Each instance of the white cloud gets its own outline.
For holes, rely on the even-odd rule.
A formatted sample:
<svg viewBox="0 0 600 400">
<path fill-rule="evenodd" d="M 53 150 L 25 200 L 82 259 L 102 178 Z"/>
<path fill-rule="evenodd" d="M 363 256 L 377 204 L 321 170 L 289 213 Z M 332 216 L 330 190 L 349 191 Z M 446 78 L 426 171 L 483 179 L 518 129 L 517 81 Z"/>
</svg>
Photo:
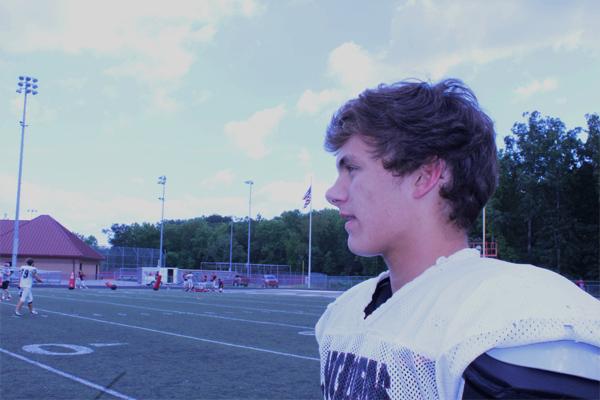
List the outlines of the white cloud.
<svg viewBox="0 0 600 400">
<path fill-rule="evenodd" d="M 301 148 L 298 154 L 298 159 L 300 162 L 304 167 L 310 167 L 312 164 L 312 159 L 308 149 L 304 148 Z"/>
<path fill-rule="evenodd" d="M 375 86 L 393 75 L 393 69 L 380 60 L 379 56 L 371 54 L 360 46 L 353 42 L 346 42 L 332 50 L 328 56 L 327 69 L 327 75 L 332 78 L 335 87 L 317 91 L 308 89 L 303 92 L 296 104 L 297 112 L 313 115 L 340 105 L 344 100 L 357 95 L 365 88 Z"/>
<path fill-rule="evenodd" d="M 80 77 L 79 78 L 73 77 L 75 78 L 70 78 L 64 79 L 59 81 L 58 84 L 62 88 L 74 91 L 81 91 L 87 83 L 89 79 Z"/>
<path fill-rule="evenodd" d="M 573 50 L 578 48 L 582 45 L 584 34 L 584 30 L 576 30 L 571 32 L 567 32 L 564 36 L 559 38 L 555 42 L 553 48 L 557 51 L 562 50 L 560 49 Z"/>
<path fill-rule="evenodd" d="M 39 96 L 28 95 L 26 115 L 26 122 L 29 126 L 31 121 L 35 121 L 35 126 L 40 126 L 56 121 L 58 113 L 56 109 L 51 106 L 48 106 L 38 101 Z M 24 102 L 22 93 L 21 95 L 15 94 L 15 97 L 12 98 L 10 102 L 10 110 L 15 119 L 17 124 L 22 119 Z M 40 96 L 44 93 L 40 91 Z"/>
<path fill-rule="evenodd" d="M 553 4 L 543 1 L 528 1 L 512 0 L 489 2 L 474 2 L 470 0 L 443 2 L 407 0 L 397 7 L 392 18 L 389 44 L 376 54 L 369 52 L 354 42 L 343 43 L 331 51 L 327 60 L 326 73 L 332 80 L 329 88 L 304 90 L 296 105 L 300 113 L 315 114 L 339 102 L 337 98 L 345 99 L 356 96 L 360 91 L 383 82 L 391 82 L 410 77 L 437 80 L 452 73 L 456 68 L 463 66 L 475 67 L 500 60 L 521 57 L 539 50 L 570 51 L 581 50 L 595 57 L 600 57 L 600 32 L 597 21 L 600 16 L 600 8 L 592 2 L 562 3 Z"/>
<path fill-rule="evenodd" d="M 597 18 L 599 8 L 588 2 L 550 4 L 544 1 L 523 2 L 518 0 L 487 2 L 475 2 L 468 0 L 459 0 L 450 2 L 414 1 L 407 2 L 396 10 L 391 27 L 391 41 L 387 52 L 389 56 L 388 62 L 396 65 L 400 77 L 406 72 L 437 79 L 447 74 L 456 66 L 485 64 L 496 60 L 521 56 L 541 49 L 570 50 L 585 48 L 598 54 L 600 47 L 597 40 L 598 30 Z M 410 54 L 410 58 L 402 58 L 406 54 Z"/>
<path fill-rule="evenodd" d="M 528 84 L 515 89 L 516 94 L 522 97 L 528 97 L 535 94 L 548 92 L 554 90 L 558 87 L 558 81 L 554 78 L 547 78 L 541 81 L 536 79 Z"/>
<path fill-rule="evenodd" d="M 0 15 L 4 15 L 0 33 L 3 39 L 0 43 L 0 49 L 14 53 L 46 51 L 61 51 L 67 53 L 91 52 L 96 55 L 112 56 L 114 64 L 105 71 L 110 74 L 128 76 L 147 82 L 178 79 L 186 74 L 194 61 L 193 46 L 212 41 L 217 31 L 217 27 L 224 19 L 238 15 L 250 18 L 259 14 L 265 8 L 253 0 L 207 0 L 203 1 L 189 0 L 156 1 L 138 0 L 105 0 L 101 2 L 72 0 L 24 3 L 18 0 L 9 0 L 0 5 Z"/>
<path fill-rule="evenodd" d="M 161 88 L 156 88 L 153 93 L 152 100 L 151 104 L 154 109 L 167 113 L 171 113 L 176 111 L 181 107 L 178 103 L 168 90 Z"/>
<path fill-rule="evenodd" d="M 130 182 L 133 184 L 140 186 L 144 185 L 147 181 L 146 178 L 140 177 L 135 177 L 135 176 L 130 178 Z"/>
<path fill-rule="evenodd" d="M 345 95 L 343 91 L 336 89 L 326 89 L 319 92 L 315 92 L 309 89 L 302 94 L 296 104 L 297 109 L 300 113 L 313 115 L 318 113 L 322 110 L 338 104 L 344 99 Z"/>
<path fill-rule="evenodd" d="M 274 133 L 286 112 L 284 104 L 271 108 L 256 112 L 246 120 L 228 122 L 224 128 L 225 133 L 236 146 L 250 157 L 256 159 L 264 158 L 269 152 L 265 142 L 268 137 Z"/>
<path fill-rule="evenodd" d="M 304 204 L 303 197 L 310 184 L 310 176 L 306 176 L 305 179 L 297 181 L 273 181 L 266 185 L 257 187 L 256 192 L 256 196 L 253 196 L 253 215 L 255 215 L 255 211 L 268 218 L 276 216 L 287 210 L 300 209 L 301 211 Z M 325 199 L 325 193 L 331 184 L 322 181 L 313 179 L 312 184 L 312 195 L 313 209 L 321 209 L 329 206 Z"/>
<path fill-rule="evenodd" d="M 235 175 L 231 169 L 224 169 L 226 170 L 221 170 L 216 173 L 212 176 L 201 181 L 201 185 L 205 187 L 212 188 L 217 187 L 228 186 L 232 183 L 235 178 Z"/>
<path fill-rule="evenodd" d="M 337 47 L 330 53 L 328 61 L 328 74 L 340 83 L 341 86 L 356 92 L 362 91 L 364 88 L 377 83 L 380 78 L 380 67 L 374 57 L 358 45 L 353 42 L 347 42 Z"/>
<path fill-rule="evenodd" d="M 205 90 L 193 90 L 192 93 L 192 101 L 195 105 L 202 104 L 210 100 L 213 95 L 211 91 Z"/>
<path fill-rule="evenodd" d="M 46 214 L 50 215 L 70 230 L 87 235 L 94 234 L 101 244 L 106 244 L 106 237 L 101 230 L 114 223 L 122 223 L 126 224 L 147 222 L 156 223 L 160 220 L 160 201 L 153 196 L 120 193 L 105 187 L 102 193 L 81 191 L 76 191 L 63 187 L 24 181 L 22 185 L 21 210 L 21 218 L 29 218 L 25 211 L 30 208 L 37 209 L 37 215 Z M 208 196 L 204 193 L 198 196 L 171 192 L 167 196 L 165 204 L 165 219 L 188 219 L 203 215 L 219 214 L 224 215 L 245 216 L 248 211 L 248 199 L 246 190 L 238 196 Z M 287 210 L 302 209 L 303 203 L 302 198 L 309 186 L 310 178 L 307 174 L 303 179 L 295 181 L 274 181 L 265 185 L 255 185 L 252 202 L 252 216 L 259 214 L 266 218 L 272 218 Z M 313 209 L 321 209 L 328 206 L 323 195 L 331 183 L 313 179 Z M 0 191 L 0 211 L 8 213 L 7 218 L 13 218 L 14 202 L 14 190 Z M 16 179 L 14 176 L 0 173 L 0 187 L 14 187 Z M 213 182 L 229 180 L 231 171 L 223 170 L 214 176 Z M 134 178 L 130 180 L 135 186 L 143 185 L 144 178 Z M 105 196 L 105 191 L 112 192 L 111 196 Z"/>
</svg>

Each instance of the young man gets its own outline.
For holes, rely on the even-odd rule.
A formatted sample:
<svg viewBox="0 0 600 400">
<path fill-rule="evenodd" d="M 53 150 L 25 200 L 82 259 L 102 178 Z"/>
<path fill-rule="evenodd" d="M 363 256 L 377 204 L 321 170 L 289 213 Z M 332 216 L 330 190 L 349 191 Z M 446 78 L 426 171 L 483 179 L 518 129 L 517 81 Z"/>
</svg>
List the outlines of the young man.
<svg viewBox="0 0 600 400">
<path fill-rule="evenodd" d="M 82 289 L 89 289 L 85 283 L 84 280 L 85 279 L 85 275 L 83 271 L 81 270 L 79 271 L 78 272 L 77 279 L 77 283 L 76 287 Z"/>
<path fill-rule="evenodd" d="M 194 276 L 192 272 L 189 272 L 184 274 L 184 291 L 189 291 L 193 292 L 194 290 Z"/>
<path fill-rule="evenodd" d="M 37 269 L 33 266 L 35 261 L 29 257 L 26 261 L 26 265 L 21 266 L 19 271 L 20 275 L 20 281 L 19 285 L 20 291 L 20 296 L 15 311 L 15 315 L 22 316 L 20 311 L 23 304 L 26 300 L 31 314 L 36 315 L 39 313 L 33 309 L 33 300 L 32 291 L 33 279 L 41 283 L 42 279 L 37 275 Z"/>
<path fill-rule="evenodd" d="M 2 289 L 1 299 L 2 301 L 11 299 L 10 293 L 8 290 L 8 288 L 10 284 L 10 277 L 12 274 L 12 272 L 10 268 L 11 264 L 10 262 L 5 262 L 2 268 L 1 274 L 2 282 L 1 290 Z"/>
<path fill-rule="evenodd" d="M 364 91 L 358 98 L 349 101 L 336 112 L 327 130 L 325 148 L 336 155 L 338 178 L 326 194 L 327 200 L 338 208 L 348 234 L 347 246 L 354 254 L 367 257 L 382 256 L 388 268 L 385 272 L 348 290 L 329 306 L 317 324 L 316 334 L 321 356 L 321 386 L 325 398 L 380 399 L 439 399 L 508 397 L 522 399 L 540 388 L 519 388 L 513 378 L 537 371 L 516 362 L 518 373 L 505 376 L 497 359 L 483 359 L 491 349 L 506 348 L 557 341 L 578 342 L 600 347 L 600 303 L 564 278 L 545 269 L 482 258 L 476 250 L 468 249 L 467 232 L 494 191 L 497 179 L 495 135 L 491 119 L 482 112 L 472 91 L 458 80 L 446 80 L 435 84 L 405 81 Z M 483 361 L 489 361 L 483 374 L 478 368 Z M 540 380 L 549 386 L 553 378 L 544 377 Z M 584 384 L 594 384 L 593 376 Z"/>
</svg>

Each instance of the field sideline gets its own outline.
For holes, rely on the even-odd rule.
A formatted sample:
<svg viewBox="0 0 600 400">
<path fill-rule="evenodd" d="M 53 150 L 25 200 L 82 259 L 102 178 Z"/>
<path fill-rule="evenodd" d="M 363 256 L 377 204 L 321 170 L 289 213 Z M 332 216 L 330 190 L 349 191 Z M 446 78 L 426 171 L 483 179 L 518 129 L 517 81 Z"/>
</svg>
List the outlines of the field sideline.
<svg viewBox="0 0 600 400">
<path fill-rule="evenodd" d="M 34 291 L 34 303 L 40 314 L 33 316 L 24 306 L 22 318 L 15 316 L 16 290 L 12 288 L 13 300 L 0 303 L 0 383 L 4 399 L 246 399 L 320 399 L 318 350 L 314 336 L 314 325 L 326 307 L 339 293 L 295 290 L 227 290 L 223 293 L 187 293 L 177 289 L 154 291 L 147 289 L 103 289 L 76 290 L 36 287 Z"/>
</svg>

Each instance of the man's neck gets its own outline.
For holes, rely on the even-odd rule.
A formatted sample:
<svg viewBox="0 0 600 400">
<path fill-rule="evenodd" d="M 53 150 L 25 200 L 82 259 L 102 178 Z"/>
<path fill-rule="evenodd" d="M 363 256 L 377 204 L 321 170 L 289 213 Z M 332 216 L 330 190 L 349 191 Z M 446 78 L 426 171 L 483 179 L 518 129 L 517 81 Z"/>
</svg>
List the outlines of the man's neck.
<svg viewBox="0 0 600 400">
<path fill-rule="evenodd" d="M 430 267 L 433 266 L 440 257 L 447 257 L 468 246 L 466 235 L 462 232 L 441 232 L 437 231 L 429 236 L 420 236 L 420 238 L 412 241 L 407 241 L 398 246 L 394 251 L 384 255 L 384 260 L 390 272 L 390 276 L 391 288 L 394 293 L 406 284 L 414 279 Z"/>
</svg>

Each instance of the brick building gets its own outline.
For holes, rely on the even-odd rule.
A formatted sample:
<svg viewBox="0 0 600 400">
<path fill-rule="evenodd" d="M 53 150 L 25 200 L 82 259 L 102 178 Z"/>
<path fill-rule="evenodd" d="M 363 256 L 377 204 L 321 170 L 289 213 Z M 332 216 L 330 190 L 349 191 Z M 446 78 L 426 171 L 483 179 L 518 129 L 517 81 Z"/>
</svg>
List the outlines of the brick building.
<svg viewBox="0 0 600 400">
<path fill-rule="evenodd" d="M 65 275 L 82 270 L 88 279 L 97 279 L 100 264 L 104 257 L 61 224 L 48 215 L 41 215 L 31 220 L 19 220 L 19 245 L 17 266 L 24 264 L 27 258 L 35 259 L 35 266 L 39 269 L 49 271 L 60 271 Z M 0 220 L 0 261 L 11 261 L 12 255 L 14 220 Z"/>
</svg>

